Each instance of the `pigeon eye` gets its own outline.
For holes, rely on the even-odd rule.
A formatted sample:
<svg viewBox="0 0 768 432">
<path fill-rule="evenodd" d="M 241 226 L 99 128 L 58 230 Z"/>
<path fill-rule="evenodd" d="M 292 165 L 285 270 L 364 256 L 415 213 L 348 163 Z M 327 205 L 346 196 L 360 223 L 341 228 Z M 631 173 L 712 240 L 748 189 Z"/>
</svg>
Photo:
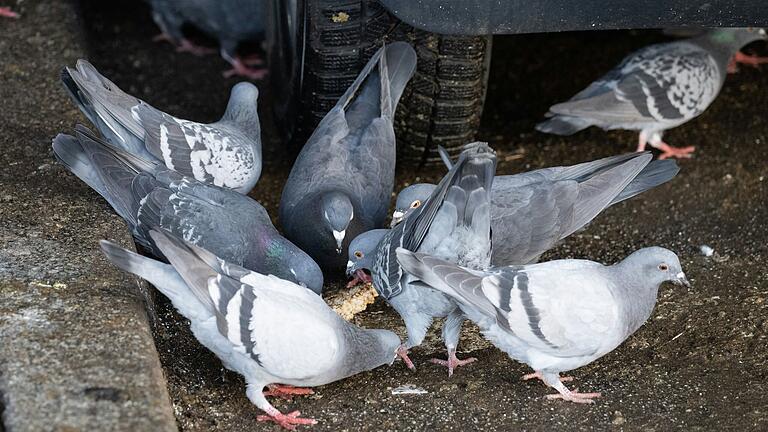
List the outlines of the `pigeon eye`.
<svg viewBox="0 0 768 432">
<path fill-rule="evenodd" d="M 354 252 L 354 256 L 359 259 L 363 258 L 364 254 L 360 251 L 359 250 Z"/>
<path fill-rule="evenodd" d="M 411 203 L 410 207 L 414 209 L 419 208 L 421 204 L 421 200 L 416 200 Z"/>
<path fill-rule="evenodd" d="M 659 270 L 663 271 L 667 271 L 668 269 L 669 268 L 667 264 L 663 263 L 658 265 Z"/>
</svg>

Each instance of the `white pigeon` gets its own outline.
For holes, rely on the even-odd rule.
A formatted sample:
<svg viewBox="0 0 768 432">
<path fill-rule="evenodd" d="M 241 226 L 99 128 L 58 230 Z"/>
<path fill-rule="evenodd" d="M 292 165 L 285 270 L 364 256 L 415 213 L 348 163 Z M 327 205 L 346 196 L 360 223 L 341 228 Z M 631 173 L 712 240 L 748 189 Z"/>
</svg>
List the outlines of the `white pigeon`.
<svg viewBox="0 0 768 432">
<path fill-rule="evenodd" d="M 299 285 L 270 275 L 266 276 L 229 263 L 200 248 L 158 231 L 151 231 L 150 236 L 171 264 L 166 264 L 131 252 L 107 241 L 101 241 L 102 250 L 115 265 L 147 280 L 168 297 L 179 312 L 190 320 L 191 329 L 198 340 L 221 360 L 225 367 L 243 375 L 247 384 L 246 394 L 250 401 L 268 414 L 257 418 L 261 421 L 273 421 L 288 429 L 294 429 L 296 425 L 317 423 L 312 419 L 299 417 L 299 411 L 282 414 L 268 402 L 264 395 L 308 394 L 312 390 L 294 388 L 324 385 L 385 364 L 392 364 L 401 343 L 399 337 L 390 331 L 361 329 L 347 322 L 329 308 L 321 297 Z M 263 393 L 264 386 L 270 386 L 270 392 Z M 272 386 L 277 383 L 290 386 Z"/>
<path fill-rule="evenodd" d="M 560 373 L 586 365 L 612 351 L 637 330 L 650 316 L 655 305 L 659 286 L 666 281 L 690 287 L 677 256 L 669 250 L 657 246 L 637 250 L 617 264 L 606 266 L 592 261 L 569 259 L 522 266 L 497 267 L 486 271 L 471 270 L 431 256 L 398 248 L 396 252 L 399 263 L 405 271 L 455 300 L 466 316 L 477 324 L 486 338 L 512 358 L 531 366 L 535 372 L 522 378 L 538 378 L 559 392 L 547 398 L 557 398 L 580 403 L 589 403 L 601 393 L 581 393 L 569 390 L 561 381 L 571 377 L 560 377 Z"/>
</svg>

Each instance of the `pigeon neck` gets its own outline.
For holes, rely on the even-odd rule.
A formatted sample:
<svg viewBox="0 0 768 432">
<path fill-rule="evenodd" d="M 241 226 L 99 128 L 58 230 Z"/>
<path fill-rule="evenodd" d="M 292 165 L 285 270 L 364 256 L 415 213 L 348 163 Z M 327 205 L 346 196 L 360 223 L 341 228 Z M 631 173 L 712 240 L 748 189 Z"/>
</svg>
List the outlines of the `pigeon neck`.
<svg viewBox="0 0 768 432">
<path fill-rule="evenodd" d="M 347 351 L 344 357 L 344 366 L 342 369 L 347 376 L 370 370 L 383 365 L 391 363 L 394 359 L 396 350 L 400 343 L 399 339 L 392 333 L 391 338 L 384 334 L 385 330 L 373 330 L 363 329 L 347 324 L 345 327 L 345 340 L 347 343 Z"/>
<path fill-rule="evenodd" d="M 625 336 L 629 336 L 642 326 L 650 316 L 655 305 L 660 284 L 653 281 L 649 281 L 647 276 L 633 263 L 628 263 L 626 260 L 609 267 L 612 274 L 614 298 L 618 301 L 625 326 Z"/>
<path fill-rule="evenodd" d="M 222 123 L 227 123 L 232 124 L 248 136 L 252 141 L 260 142 L 260 125 L 256 102 L 248 103 L 240 98 L 233 96 L 229 102 L 225 112 L 220 121 Z"/>
</svg>

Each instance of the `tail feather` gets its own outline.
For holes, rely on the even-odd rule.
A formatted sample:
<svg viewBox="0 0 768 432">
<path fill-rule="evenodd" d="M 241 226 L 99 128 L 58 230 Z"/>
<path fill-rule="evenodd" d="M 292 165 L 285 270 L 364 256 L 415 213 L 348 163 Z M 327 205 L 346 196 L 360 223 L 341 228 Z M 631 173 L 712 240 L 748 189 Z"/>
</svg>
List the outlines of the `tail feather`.
<svg viewBox="0 0 768 432">
<path fill-rule="evenodd" d="M 195 301 L 189 286 L 173 266 L 132 252 L 106 240 L 100 240 L 100 246 L 107 259 L 122 270 L 138 276 L 148 281 L 172 301 L 175 307 L 186 317 L 190 319 L 200 315 L 211 315 L 203 310 L 199 302 Z"/>
<path fill-rule="evenodd" d="M 394 112 L 406 86 L 410 80 L 415 70 L 417 61 L 417 55 L 413 48 L 406 42 L 396 42 L 386 46 L 385 59 L 386 63 L 387 79 L 389 83 L 389 96 L 391 103 L 391 110 Z"/>
<path fill-rule="evenodd" d="M 589 121 L 581 118 L 561 115 L 555 115 L 549 119 L 536 125 L 536 130 L 546 133 L 564 136 L 571 135 L 584 129 L 592 125 Z"/>
<path fill-rule="evenodd" d="M 669 181 L 676 176 L 679 171 L 679 167 L 674 160 L 656 160 L 649 163 L 632 181 L 624 190 L 611 201 L 610 205 L 629 199 L 639 194 Z"/>
<path fill-rule="evenodd" d="M 52 143 L 53 151 L 55 156 L 66 168 L 103 197 L 107 199 L 108 193 L 105 185 L 94 168 L 90 159 L 78 140 L 74 136 L 63 134 L 58 134 L 54 139 Z"/>
</svg>

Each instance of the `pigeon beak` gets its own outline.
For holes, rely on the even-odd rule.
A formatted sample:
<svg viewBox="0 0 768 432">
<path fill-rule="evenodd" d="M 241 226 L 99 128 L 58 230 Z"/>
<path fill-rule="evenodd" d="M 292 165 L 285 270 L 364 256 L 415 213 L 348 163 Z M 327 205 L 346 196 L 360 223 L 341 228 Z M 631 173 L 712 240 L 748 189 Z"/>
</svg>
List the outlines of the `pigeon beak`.
<svg viewBox="0 0 768 432">
<path fill-rule="evenodd" d="M 683 272 L 679 272 L 675 277 L 672 282 L 680 286 L 684 286 L 688 288 L 692 287 L 690 283 Z"/>
<path fill-rule="evenodd" d="M 345 272 L 347 276 L 351 276 L 354 274 L 355 270 L 355 265 L 350 259 L 347 263 Z"/>
<path fill-rule="evenodd" d="M 405 213 L 398 210 L 395 210 L 392 215 L 392 221 L 390 227 L 393 228 L 402 221 L 405 215 Z"/>
<path fill-rule="evenodd" d="M 337 248 L 336 249 L 337 254 L 341 254 L 342 252 L 342 244 L 344 240 L 345 236 L 345 230 L 339 231 L 333 230 L 333 235 L 336 241 Z"/>
</svg>

